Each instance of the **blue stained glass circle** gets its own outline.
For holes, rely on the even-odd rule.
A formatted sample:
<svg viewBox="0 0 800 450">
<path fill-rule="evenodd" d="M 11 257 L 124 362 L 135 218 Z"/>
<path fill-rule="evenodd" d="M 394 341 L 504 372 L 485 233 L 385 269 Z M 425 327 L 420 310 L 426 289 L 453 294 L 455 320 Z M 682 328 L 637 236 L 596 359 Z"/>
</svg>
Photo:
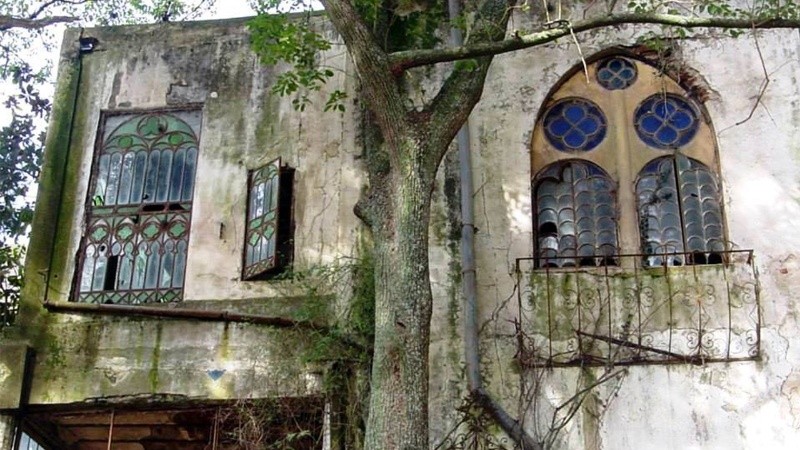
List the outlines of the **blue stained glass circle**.
<svg viewBox="0 0 800 450">
<path fill-rule="evenodd" d="M 599 63 L 596 76 L 599 84 L 608 90 L 619 90 L 627 88 L 635 82 L 637 74 L 635 65 L 628 60 L 620 57 L 613 57 Z"/>
<path fill-rule="evenodd" d="M 605 116 L 597 105 L 585 99 L 571 98 L 560 101 L 552 106 L 544 115 L 543 125 L 545 134 L 548 140 L 558 151 L 589 151 L 593 149 L 606 137 L 607 123 Z"/>
<path fill-rule="evenodd" d="M 688 101 L 679 96 L 672 94 L 656 94 L 644 100 L 634 112 L 635 129 L 640 139 L 648 145 L 655 148 L 668 150 L 681 147 L 689 143 L 696 134 L 699 127 L 698 113 Z"/>
</svg>

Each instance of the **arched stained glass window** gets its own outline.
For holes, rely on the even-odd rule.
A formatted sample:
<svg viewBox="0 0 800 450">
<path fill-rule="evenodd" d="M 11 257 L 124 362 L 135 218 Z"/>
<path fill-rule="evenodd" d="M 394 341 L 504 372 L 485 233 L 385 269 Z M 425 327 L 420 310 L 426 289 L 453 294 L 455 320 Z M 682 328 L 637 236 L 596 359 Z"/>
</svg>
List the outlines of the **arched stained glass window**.
<svg viewBox="0 0 800 450">
<path fill-rule="evenodd" d="M 579 64 L 545 100 L 534 129 L 531 144 L 531 173 L 536 175 L 532 181 L 533 225 L 536 265 L 540 267 L 559 267 L 598 264 L 628 264 L 615 255 L 647 255 L 636 263 L 647 266 L 666 265 L 709 264 L 723 262 L 726 248 L 721 192 L 716 175 L 719 171 L 715 137 L 708 115 L 683 87 L 656 68 L 629 55 L 612 55 L 590 62 L 585 68 Z"/>
<path fill-rule="evenodd" d="M 94 303 L 121 303 L 130 304 L 178 301 L 182 298 L 198 150 L 201 110 L 137 114 L 111 115 L 104 117 L 103 132 L 92 176 L 92 189 L 87 207 L 87 231 L 82 244 L 80 277 L 76 296 L 78 301 Z"/>
<path fill-rule="evenodd" d="M 681 155 L 655 159 L 641 171 L 636 187 L 638 213 L 643 251 L 646 255 L 645 266 L 721 263 L 724 244 L 719 189 L 717 181 L 709 169 L 701 163 Z"/>
<path fill-rule="evenodd" d="M 611 265 L 615 264 L 613 256 L 617 253 L 616 207 L 613 184 L 606 173 L 594 164 L 581 161 L 568 161 L 547 166 L 535 179 L 534 188 L 537 215 L 536 219 L 537 231 L 537 253 L 539 257 L 539 265 L 553 267 Z"/>
</svg>

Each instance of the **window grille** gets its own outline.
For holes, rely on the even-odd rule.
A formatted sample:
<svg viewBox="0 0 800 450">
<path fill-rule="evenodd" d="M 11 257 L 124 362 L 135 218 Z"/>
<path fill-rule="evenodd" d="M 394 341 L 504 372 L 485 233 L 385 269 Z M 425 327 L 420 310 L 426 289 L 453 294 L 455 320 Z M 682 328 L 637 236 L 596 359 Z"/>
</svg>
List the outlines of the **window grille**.
<svg viewBox="0 0 800 450">
<path fill-rule="evenodd" d="M 105 116 L 92 177 L 92 187 L 87 208 L 87 225 L 82 246 L 77 298 L 81 302 L 130 304 L 181 301 L 184 281 L 201 119 L 201 110 L 190 111 L 111 115 Z"/>
</svg>

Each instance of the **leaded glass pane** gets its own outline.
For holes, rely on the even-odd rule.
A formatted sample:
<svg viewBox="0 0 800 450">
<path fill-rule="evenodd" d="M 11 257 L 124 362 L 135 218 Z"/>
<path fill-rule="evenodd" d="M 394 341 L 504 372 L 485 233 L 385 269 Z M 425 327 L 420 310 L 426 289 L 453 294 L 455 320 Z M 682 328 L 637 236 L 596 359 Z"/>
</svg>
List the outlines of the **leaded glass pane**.
<svg viewBox="0 0 800 450">
<path fill-rule="evenodd" d="M 657 94 L 649 97 L 637 108 L 634 114 L 634 124 L 638 137 L 648 145 L 655 148 L 666 150 L 679 148 L 690 142 L 697 132 L 699 127 L 698 114 L 695 109 L 688 101 L 681 97 L 673 94 Z"/>
<path fill-rule="evenodd" d="M 94 179 L 95 188 L 89 211 L 78 297 L 78 301 L 134 304 L 152 302 L 177 301 L 181 300 L 191 216 L 191 204 L 201 111 L 107 116 Z"/>
<path fill-rule="evenodd" d="M 276 268 L 278 264 L 277 250 L 280 184 L 280 159 L 277 159 L 251 173 L 248 194 L 248 209 L 245 239 L 244 264 L 243 277 L 247 279 L 257 276 L 266 271 Z"/>
<path fill-rule="evenodd" d="M 584 161 L 570 161 L 566 163 L 557 163 L 547 167 L 537 176 L 534 186 L 537 215 L 537 242 L 538 264 L 541 267 L 592 266 L 616 263 L 613 257 L 617 252 L 616 207 L 613 184 L 609 178 L 599 167 Z"/>
<path fill-rule="evenodd" d="M 599 63 L 596 76 L 599 84 L 609 90 L 620 90 L 629 87 L 636 80 L 637 72 L 636 68 L 631 62 L 624 58 L 620 57 L 613 57 Z"/>
<path fill-rule="evenodd" d="M 590 151 L 602 142 L 606 135 L 607 123 L 605 116 L 597 105 L 585 99 L 571 98 L 560 101 L 552 106 L 544 115 L 543 123 L 545 134 L 548 140 L 558 151 Z"/>
<path fill-rule="evenodd" d="M 641 171 L 637 185 L 637 191 L 640 231 L 644 252 L 648 255 L 643 263 L 648 266 L 716 263 L 721 261 L 721 253 L 724 249 L 722 230 L 722 219 L 718 185 L 710 170 L 701 163 L 681 155 L 655 159 Z"/>
</svg>

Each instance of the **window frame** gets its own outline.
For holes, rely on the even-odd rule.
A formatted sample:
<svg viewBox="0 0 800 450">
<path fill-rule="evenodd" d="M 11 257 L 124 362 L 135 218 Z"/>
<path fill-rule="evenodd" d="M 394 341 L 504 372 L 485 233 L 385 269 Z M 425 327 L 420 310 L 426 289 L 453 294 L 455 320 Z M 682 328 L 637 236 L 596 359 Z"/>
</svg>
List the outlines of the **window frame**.
<svg viewBox="0 0 800 450">
<path fill-rule="evenodd" d="M 92 153 L 92 160 L 83 213 L 84 220 L 73 280 L 71 301 L 77 302 L 130 304 L 176 302 L 182 301 L 188 257 L 193 205 L 197 186 L 197 170 L 200 157 L 201 137 L 204 117 L 202 104 L 187 104 L 182 106 L 163 108 L 101 111 Z M 193 132 L 194 141 L 189 143 L 190 149 L 194 149 L 193 176 L 190 183 L 191 193 L 185 201 L 182 197 L 173 203 L 168 198 L 162 202 L 146 202 L 142 197 L 138 202 L 118 203 L 111 205 L 97 205 L 96 194 L 99 182 L 101 162 L 108 139 L 115 131 L 108 129 L 108 122 L 114 118 L 128 116 L 115 126 L 120 126 L 139 117 L 156 116 L 161 115 L 174 115 Z M 155 287 L 138 289 L 118 287 L 119 270 L 118 265 L 121 258 L 116 258 L 114 285 L 112 289 L 107 288 L 108 280 L 104 280 L 103 289 L 83 291 L 82 287 L 90 235 L 93 222 L 105 217 L 117 219 L 130 214 L 121 220 L 131 219 L 134 229 L 143 216 L 147 220 L 157 220 L 157 215 L 166 215 L 179 222 L 185 229 L 179 233 L 180 241 L 185 243 L 183 267 L 179 285 L 163 287 L 157 278 Z M 143 197 L 153 147 L 148 147 L 142 182 Z M 196 116 L 196 128 L 181 118 L 180 114 Z M 97 213 L 94 208 L 109 206 L 112 212 L 104 216 Z M 170 232 L 160 228 L 152 241 L 161 240 Z M 168 177 L 172 176 L 173 167 L 171 162 Z M 105 239 L 111 240 L 111 229 Z M 133 267 L 131 267 L 131 285 L 133 282 Z M 121 207 L 126 212 L 113 210 Z M 140 237 L 133 235 L 132 241 Z M 169 228 L 176 226 L 176 221 Z M 137 257 L 140 250 L 136 249 Z"/>
<path fill-rule="evenodd" d="M 697 89 L 681 83 L 657 67 L 654 62 L 630 52 L 613 49 L 598 54 L 588 59 L 586 73 L 582 64 L 574 65 L 551 89 L 540 107 L 533 131 L 530 145 L 533 249 L 537 267 L 544 268 L 538 259 L 542 256 L 538 252 L 539 232 L 537 228 L 538 210 L 535 202 L 537 176 L 553 164 L 562 164 L 567 160 L 583 160 L 596 165 L 606 172 L 617 186 L 616 191 L 618 247 L 618 255 L 644 255 L 645 251 L 640 233 L 636 187 L 640 172 L 647 164 L 661 157 L 679 154 L 704 164 L 716 181 L 724 252 L 729 250 L 724 207 L 724 194 L 720 176 L 719 151 L 710 115 L 696 95 Z M 696 114 L 698 128 L 687 144 L 676 149 L 665 150 L 649 146 L 637 136 L 634 113 L 650 96 L 660 93 L 678 96 L 690 104 Z M 590 150 L 559 150 L 548 139 L 544 126 L 548 111 L 560 102 L 571 98 L 585 100 L 597 105 L 605 116 L 607 131 L 605 139 Z M 629 86 L 619 89 L 604 88 L 598 81 L 597 73 L 611 58 L 622 58 L 638 69 Z M 643 267 L 650 267 L 643 260 L 636 264 Z"/>
<path fill-rule="evenodd" d="M 293 261 L 294 247 L 294 180 L 296 169 L 282 163 L 282 159 L 279 157 L 248 171 L 246 190 L 246 201 L 244 235 L 242 253 L 242 259 L 241 280 L 246 281 L 253 281 L 266 280 L 272 278 L 288 269 Z M 277 180 L 278 191 L 276 195 L 275 220 L 275 238 L 273 263 L 263 264 L 265 260 L 257 260 L 249 265 L 248 260 L 249 241 L 252 233 L 251 222 L 258 217 L 251 218 L 252 201 L 254 176 L 260 171 L 266 169 L 270 166 L 277 167 Z M 270 211 L 265 211 L 261 216 L 267 215 Z"/>
</svg>

